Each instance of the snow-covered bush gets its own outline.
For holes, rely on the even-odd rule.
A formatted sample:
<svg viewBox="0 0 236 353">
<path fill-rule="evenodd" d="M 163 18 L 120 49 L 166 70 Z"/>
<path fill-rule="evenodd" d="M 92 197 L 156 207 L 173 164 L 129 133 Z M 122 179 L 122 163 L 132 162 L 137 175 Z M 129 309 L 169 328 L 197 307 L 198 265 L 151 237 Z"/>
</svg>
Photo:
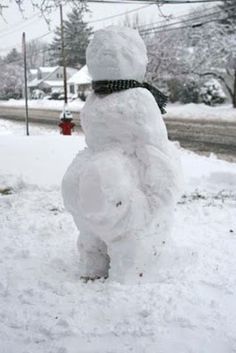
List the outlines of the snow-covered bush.
<svg viewBox="0 0 236 353">
<path fill-rule="evenodd" d="M 197 81 L 190 79 L 186 81 L 181 81 L 183 80 L 173 78 L 167 82 L 169 94 L 169 98 L 170 102 L 175 102 L 179 101 L 179 102 L 187 104 L 188 103 L 198 103 L 199 101 L 199 84 Z"/>
<path fill-rule="evenodd" d="M 200 90 L 200 97 L 202 102 L 208 105 L 212 106 L 217 104 L 221 104 L 225 102 L 226 98 L 226 96 L 221 85 L 217 80 L 212 78 L 208 81 L 204 83 Z"/>
<path fill-rule="evenodd" d="M 23 70 L 19 63 L 15 64 L 13 63 L 8 64 L 4 63 L 1 65 L 0 76 L 0 98 L 3 99 L 8 99 L 13 98 L 18 99 L 22 97 L 23 79 Z"/>
<path fill-rule="evenodd" d="M 43 99 L 45 96 L 45 94 L 42 90 L 38 89 L 34 89 L 31 96 L 31 99 Z"/>
</svg>

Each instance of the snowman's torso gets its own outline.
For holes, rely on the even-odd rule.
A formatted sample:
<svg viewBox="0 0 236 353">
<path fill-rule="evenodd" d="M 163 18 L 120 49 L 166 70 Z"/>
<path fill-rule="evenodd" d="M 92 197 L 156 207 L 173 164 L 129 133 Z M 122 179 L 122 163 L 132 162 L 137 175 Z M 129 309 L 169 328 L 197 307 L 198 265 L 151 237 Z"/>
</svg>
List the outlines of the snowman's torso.
<svg viewBox="0 0 236 353">
<path fill-rule="evenodd" d="M 166 128 L 157 105 L 154 98 L 150 92 L 143 88 L 134 88 L 106 95 L 91 94 L 86 103 L 81 113 L 81 121 L 87 144 L 93 151 L 98 151 L 115 145 L 121 147 L 127 152 L 131 152 L 139 146 L 147 145 L 152 145 L 165 152 L 168 141 Z"/>
</svg>

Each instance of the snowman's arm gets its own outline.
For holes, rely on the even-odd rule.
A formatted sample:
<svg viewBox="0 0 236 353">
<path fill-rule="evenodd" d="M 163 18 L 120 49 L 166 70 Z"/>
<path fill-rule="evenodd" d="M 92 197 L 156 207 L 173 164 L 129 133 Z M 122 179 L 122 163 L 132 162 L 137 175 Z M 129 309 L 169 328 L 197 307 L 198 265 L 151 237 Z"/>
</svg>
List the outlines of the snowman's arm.
<svg viewBox="0 0 236 353">
<path fill-rule="evenodd" d="M 150 202 L 156 205 L 157 207 L 162 204 L 164 205 L 173 204 L 178 199 L 181 188 L 182 180 L 181 171 L 181 167 L 178 158 L 178 154 L 174 147 L 173 149 L 171 142 L 165 152 L 161 151 L 157 148 L 151 145 L 147 145 L 137 151 L 137 155 L 140 161 L 142 166 L 140 170 L 141 176 L 143 183 L 144 191 L 146 195 Z"/>
</svg>

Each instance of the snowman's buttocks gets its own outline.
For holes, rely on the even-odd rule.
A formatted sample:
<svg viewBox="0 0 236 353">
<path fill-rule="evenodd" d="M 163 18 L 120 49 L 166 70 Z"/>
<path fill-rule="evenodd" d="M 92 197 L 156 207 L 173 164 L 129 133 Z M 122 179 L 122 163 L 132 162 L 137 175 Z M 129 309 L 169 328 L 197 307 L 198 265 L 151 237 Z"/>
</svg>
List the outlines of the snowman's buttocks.
<svg viewBox="0 0 236 353">
<path fill-rule="evenodd" d="M 81 123 L 86 136 L 86 140 L 89 147 L 96 148 L 102 145 L 115 144 L 113 143 L 124 144 L 133 144 L 148 143 L 159 147 L 164 146 L 167 142 L 167 132 L 159 109 L 152 94 L 147 90 L 143 88 L 134 88 L 106 95 L 102 95 L 92 94 L 88 99 L 81 113 Z"/>
</svg>

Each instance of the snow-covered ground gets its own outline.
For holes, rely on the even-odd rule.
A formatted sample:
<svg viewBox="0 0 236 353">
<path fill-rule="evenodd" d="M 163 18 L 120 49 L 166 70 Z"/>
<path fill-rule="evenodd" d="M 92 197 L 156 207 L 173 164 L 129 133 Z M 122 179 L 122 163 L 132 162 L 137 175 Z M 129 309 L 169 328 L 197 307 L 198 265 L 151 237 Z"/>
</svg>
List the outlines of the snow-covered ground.
<svg viewBox="0 0 236 353">
<path fill-rule="evenodd" d="M 83 283 L 78 279 L 78 256 L 76 248 L 77 231 L 70 215 L 64 211 L 60 190 L 61 179 L 67 167 L 75 155 L 85 144 L 83 135 L 71 136 L 60 136 L 47 128 L 39 128 L 28 138 L 16 123 L 5 127 L 1 120 L 0 127 L 0 235 L 1 240 L 0 257 L 0 353 L 7 353 L 204 353 L 236 353 L 236 260 L 235 256 L 236 236 L 236 165 L 213 158 L 201 157 L 187 151 L 181 150 L 182 161 L 185 177 L 185 193 L 176 208 L 176 221 L 172 240 L 163 254 L 156 284 L 137 286 L 121 285 L 108 280 Z M 6 133 L 10 128 L 11 134 Z"/>
</svg>

